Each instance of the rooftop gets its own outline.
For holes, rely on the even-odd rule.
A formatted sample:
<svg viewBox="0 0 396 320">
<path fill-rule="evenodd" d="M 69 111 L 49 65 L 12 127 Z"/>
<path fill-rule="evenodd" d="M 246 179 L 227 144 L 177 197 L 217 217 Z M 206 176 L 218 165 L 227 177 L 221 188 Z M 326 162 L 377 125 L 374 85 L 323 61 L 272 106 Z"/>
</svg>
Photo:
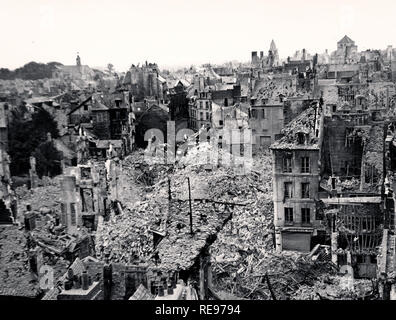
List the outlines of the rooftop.
<svg viewBox="0 0 396 320">
<path fill-rule="evenodd" d="M 319 150 L 319 139 L 316 135 L 314 131 L 315 123 L 315 115 L 316 111 L 314 107 L 310 107 L 302 112 L 285 127 L 282 130 L 283 137 L 276 141 L 271 145 L 271 149 L 304 149 Z M 304 138 L 305 138 L 303 143 L 299 143 L 299 134 L 303 134 Z"/>
</svg>

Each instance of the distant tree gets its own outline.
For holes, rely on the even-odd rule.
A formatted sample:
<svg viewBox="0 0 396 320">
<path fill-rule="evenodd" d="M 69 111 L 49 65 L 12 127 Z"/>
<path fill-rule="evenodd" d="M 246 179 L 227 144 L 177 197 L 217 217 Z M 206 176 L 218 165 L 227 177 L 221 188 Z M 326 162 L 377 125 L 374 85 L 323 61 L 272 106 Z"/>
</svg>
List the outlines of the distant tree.
<svg viewBox="0 0 396 320">
<path fill-rule="evenodd" d="M 113 64 L 109 63 L 107 66 L 107 69 L 110 75 L 111 73 L 112 75 L 114 68 Z"/>
<path fill-rule="evenodd" d="M 30 167 L 29 162 L 29 158 L 39 145 L 47 140 L 47 133 L 49 132 L 53 138 L 57 138 L 59 135 L 56 122 L 48 112 L 42 109 L 38 109 L 32 116 L 32 120 L 24 120 L 23 115 L 17 112 L 13 113 L 9 126 L 9 153 L 11 160 L 10 169 L 12 175 L 22 175 L 28 173 Z M 37 160 L 37 165 L 39 165 L 39 160 Z"/>
<path fill-rule="evenodd" d="M 29 62 L 22 67 L 18 68 L 13 71 L 3 68 L 0 69 L 0 79 L 8 80 L 15 79 L 34 80 L 47 78 L 51 78 L 54 70 L 57 68 L 55 67 L 63 64 L 56 62 L 51 62 L 47 64 L 40 63 L 34 62 Z"/>
<path fill-rule="evenodd" d="M 37 173 L 40 178 L 44 175 L 51 177 L 57 175 L 61 173 L 61 166 L 60 164 L 62 159 L 62 155 L 55 147 L 52 141 L 46 141 L 39 144 L 32 154 L 36 159 L 37 166 L 36 167 Z"/>
</svg>

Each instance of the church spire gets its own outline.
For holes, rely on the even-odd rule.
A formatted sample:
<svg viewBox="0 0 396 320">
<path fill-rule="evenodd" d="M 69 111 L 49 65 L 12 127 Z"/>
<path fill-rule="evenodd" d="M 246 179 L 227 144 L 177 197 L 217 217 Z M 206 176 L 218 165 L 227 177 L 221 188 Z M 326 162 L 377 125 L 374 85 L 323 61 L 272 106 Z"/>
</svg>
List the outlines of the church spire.
<svg viewBox="0 0 396 320">
<path fill-rule="evenodd" d="M 270 52 L 271 50 L 274 54 L 277 50 L 274 40 L 272 40 L 270 46 Z"/>
</svg>

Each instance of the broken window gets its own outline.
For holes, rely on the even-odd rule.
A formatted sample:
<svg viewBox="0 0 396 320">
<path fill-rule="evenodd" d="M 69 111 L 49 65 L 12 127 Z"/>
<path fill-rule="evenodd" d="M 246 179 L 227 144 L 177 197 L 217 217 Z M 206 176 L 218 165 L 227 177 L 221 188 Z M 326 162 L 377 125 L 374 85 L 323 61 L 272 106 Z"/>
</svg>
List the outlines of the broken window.
<svg viewBox="0 0 396 320">
<path fill-rule="evenodd" d="M 301 183 L 301 191 L 302 193 L 301 198 L 309 198 L 310 196 L 310 183 Z"/>
<path fill-rule="evenodd" d="M 310 208 L 302 208 L 301 210 L 302 220 L 302 224 L 310 224 Z"/>
<path fill-rule="evenodd" d="M 76 225 L 76 204 L 74 203 L 70 203 L 71 213 L 71 225 L 74 226 Z"/>
<path fill-rule="evenodd" d="M 286 223 L 292 223 L 293 221 L 293 208 L 284 208 L 285 220 Z"/>
<path fill-rule="evenodd" d="M 309 157 L 301 157 L 301 173 L 309 173 L 310 171 L 310 161 Z"/>
<path fill-rule="evenodd" d="M 292 157 L 290 156 L 285 156 L 283 159 L 283 172 L 287 173 L 291 173 L 292 171 Z"/>
<path fill-rule="evenodd" d="M 223 120 L 219 120 L 219 125 L 222 126 L 223 126 Z"/>
<path fill-rule="evenodd" d="M 284 185 L 284 197 L 285 199 L 290 198 L 294 197 L 293 196 L 292 191 L 292 182 L 285 182 Z"/>
<path fill-rule="evenodd" d="M 81 179 L 91 179 L 91 168 L 89 167 L 81 167 L 81 172 L 80 170 L 81 175 Z"/>
<path fill-rule="evenodd" d="M 315 219 L 318 220 L 323 220 L 324 214 L 323 215 L 323 210 L 321 209 L 317 209 L 315 213 L 316 213 L 315 215 Z"/>
<path fill-rule="evenodd" d="M 66 203 L 61 203 L 61 224 L 65 225 L 66 224 L 67 208 Z"/>
<path fill-rule="evenodd" d="M 298 132 L 297 135 L 298 144 L 304 144 L 305 142 L 305 134 L 301 132 Z"/>
</svg>

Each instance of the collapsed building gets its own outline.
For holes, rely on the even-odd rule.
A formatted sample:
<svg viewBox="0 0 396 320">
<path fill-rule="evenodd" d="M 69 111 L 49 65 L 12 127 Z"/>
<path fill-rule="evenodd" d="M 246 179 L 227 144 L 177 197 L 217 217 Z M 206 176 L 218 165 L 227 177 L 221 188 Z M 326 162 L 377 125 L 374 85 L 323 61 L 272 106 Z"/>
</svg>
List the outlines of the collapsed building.
<svg viewBox="0 0 396 320">
<path fill-rule="evenodd" d="M 361 103 L 362 95 L 346 90 L 344 85 L 333 84 L 334 91 L 327 90 L 318 102 L 318 106 L 307 110 L 288 124 L 282 131 L 283 136 L 271 146 L 274 162 L 274 213 L 278 250 L 289 250 L 310 251 L 318 244 L 331 246 L 332 261 L 340 266 L 346 266 L 355 277 L 366 278 L 377 278 L 379 249 L 384 239 L 383 233 L 389 228 L 390 215 L 394 208 L 389 205 L 384 192 L 386 172 L 385 144 L 389 121 L 385 116 L 392 107 L 385 102 L 382 108 L 377 108 L 379 99 Z"/>
</svg>

